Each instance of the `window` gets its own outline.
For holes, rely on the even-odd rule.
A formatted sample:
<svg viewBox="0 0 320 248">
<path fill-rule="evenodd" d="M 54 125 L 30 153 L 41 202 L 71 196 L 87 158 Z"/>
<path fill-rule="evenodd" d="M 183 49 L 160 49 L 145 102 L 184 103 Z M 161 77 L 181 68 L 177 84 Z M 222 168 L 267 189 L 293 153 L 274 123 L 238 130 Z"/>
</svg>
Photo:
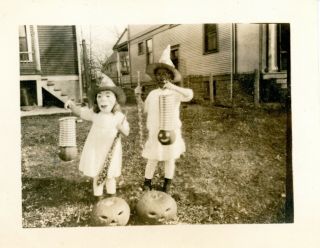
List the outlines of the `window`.
<svg viewBox="0 0 320 248">
<path fill-rule="evenodd" d="M 152 64 L 153 62 L 153 56 L 152 43 L 152 39 L 150 39 L 146 41 L 147 51 L 147 64 Z"/>
<path fill-rule="evenodd" d="M 141 43 L 138 43 L 138 55 L 140 55 L 144 54 L 144 48 L 143 50 L 144 46 L 143 48 L 143 42 L 139 42 Z"/>
<path fill-rule="evenodd" d="M 173 63 L 176 69 L 179 70 L 179 45 L 175 45 L 171 47 L 171 55 L 170 53 L 171 60 Z"/>
<path fill-rule="evenodd" d="M 217 52 L 218 50 L 218 40 L 217 29 L 217 25 L 215 24 L 204 24 L 204 53 L 210 53 Z"/>
<path fill-rule="evenodd" d="M 21 26 L 19 26 L 19 41 L 20 61 L 23 62 L 32 62 L 32 55 L 31 42 L 31 38 L 30 27 L 25 25 Z"/>
</svg>

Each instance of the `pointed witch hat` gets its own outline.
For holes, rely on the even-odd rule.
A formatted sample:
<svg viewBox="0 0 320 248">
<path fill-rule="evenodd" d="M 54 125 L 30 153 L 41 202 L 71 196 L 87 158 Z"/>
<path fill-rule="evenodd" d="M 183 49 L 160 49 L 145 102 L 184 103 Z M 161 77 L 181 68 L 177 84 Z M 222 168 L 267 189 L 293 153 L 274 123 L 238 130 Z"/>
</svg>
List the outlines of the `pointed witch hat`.
<svg viewBox="0 0 320 248">
<path fill-rule="evenodd" d="M 169 44 L 163 52 L 160 58 L 158 63 L 149 64 L 146 69 L 146 73 L 154 80 L 155 80 L 155 70 L 161 68 L 165 68 L 169 70 L 173 73 L 174 77 L 173 82 L 180 82 L 182 78 L 180 73 L 175 67 L 173 63 L 170 58 L 171 47 Z"/>
</svg>

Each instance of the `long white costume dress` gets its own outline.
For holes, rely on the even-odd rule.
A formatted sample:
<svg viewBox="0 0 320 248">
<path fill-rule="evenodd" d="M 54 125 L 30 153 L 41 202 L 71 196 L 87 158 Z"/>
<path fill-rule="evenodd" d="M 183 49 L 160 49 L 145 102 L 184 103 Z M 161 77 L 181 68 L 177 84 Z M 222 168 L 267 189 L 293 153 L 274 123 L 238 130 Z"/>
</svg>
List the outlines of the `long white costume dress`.
<svg viewBox="0 0 320 248">
<path fill-rule="evenodd" d="M 144 110 L 147 114 L 147 120 L 148 138 L 143 149 L 142 154 L 143 157 L 151 160 L 166 161 L 179 158 L 181 154 L 185 152 L 186 149 L 184 141 L 181 134 L 181 130 L 180 109 L 180 103 L 186 101 L 190 101 L 193 94 L 191 90 L 189 95 L 185 97 L 173 90 L 167 89 L 155 89 L 150 92 L 147 97 L 144 104 Z M 158 134 L 160 129 L 160 116 L 159 97 L 163 94 L 173 94 L 175 99 L 173 107 L 173 116 L 174 130 L 176 135 L 176 139 L 174 143 L 170 145 L 163 145 L 159 142 L 158 138 Z"/>
<path fill-rule="evenodd" d="M 92 121 L 92 126 L 88 135 L 82 152 L 79 166 L 79 170 L 83 172 L 84 175 L 92 177 L 96 177 L 102 168 L 109 150 L 117 133 L 117 129 L 116 126 L 123 121 L 124 127 L 128 129 L 129 125 L 126 119 L 124 119 L 124 114 L 120 112 L 106 114 L 101 112 L 95 113 L 90 109 L 82 107 L 80 117 L 85 120 Z M 122 159 L 122 152 L 121 137 L 117 143 L 115 147 L 114 153 L 108 170 L 108 178 L 112 178 L 117 177 L 121 175 Z"/>
</svg>

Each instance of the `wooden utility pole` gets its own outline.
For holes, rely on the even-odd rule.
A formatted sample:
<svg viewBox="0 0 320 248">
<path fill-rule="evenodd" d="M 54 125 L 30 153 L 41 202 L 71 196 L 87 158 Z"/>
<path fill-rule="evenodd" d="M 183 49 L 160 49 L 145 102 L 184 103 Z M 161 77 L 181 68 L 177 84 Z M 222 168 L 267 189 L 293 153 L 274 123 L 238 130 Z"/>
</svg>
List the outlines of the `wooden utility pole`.
<svg viewBox="0 0 320 248">
<path fill-rule="evenodd" d="M 128 24 L 127 31 L 127 39 L 128 47 L 129 63 L 129 68 L 130 82 L 130 86 L 132 89 L 132 70 L 131 55 L 130 39 L 130 27 Z"/>
<path fill-rule="evenodd" d="M 260 99 L 260 71 L 256 69 L 255 71 L 254 88 L 254 103 L 255 107 L 259 107 Z"/>
<path fill-rule="evenodd" d="M 210 103 L 213 104 L 214 104 L 215 101 L 214 96 L 215 98 L 214 93 L 214 86 L 213 77 L 213 73 L 210 73 L 209 80 L 209 92 L 210 90 L 209 94 L 210 98 Z"/>
</svg>

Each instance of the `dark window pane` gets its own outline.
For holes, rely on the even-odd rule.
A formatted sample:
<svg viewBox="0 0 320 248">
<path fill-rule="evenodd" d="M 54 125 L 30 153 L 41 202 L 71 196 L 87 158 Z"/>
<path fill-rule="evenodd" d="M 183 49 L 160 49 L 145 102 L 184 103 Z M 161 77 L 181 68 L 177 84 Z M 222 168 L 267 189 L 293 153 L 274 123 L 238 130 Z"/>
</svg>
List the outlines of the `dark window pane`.
<svg viewBox="0 0 320 248">
<path fill-rule="evenodd" d="M 217 51 L 217 28 L 216 24 L 205 24 L 204 27 L 204 52 L 213 52 Z"/>
<path fill-rule="evenodd" d="M 140 55 L 144 53 L 143 44 L 143 42 L 139 43 L 138 44 L 138 55 Z"/>
</svg>

